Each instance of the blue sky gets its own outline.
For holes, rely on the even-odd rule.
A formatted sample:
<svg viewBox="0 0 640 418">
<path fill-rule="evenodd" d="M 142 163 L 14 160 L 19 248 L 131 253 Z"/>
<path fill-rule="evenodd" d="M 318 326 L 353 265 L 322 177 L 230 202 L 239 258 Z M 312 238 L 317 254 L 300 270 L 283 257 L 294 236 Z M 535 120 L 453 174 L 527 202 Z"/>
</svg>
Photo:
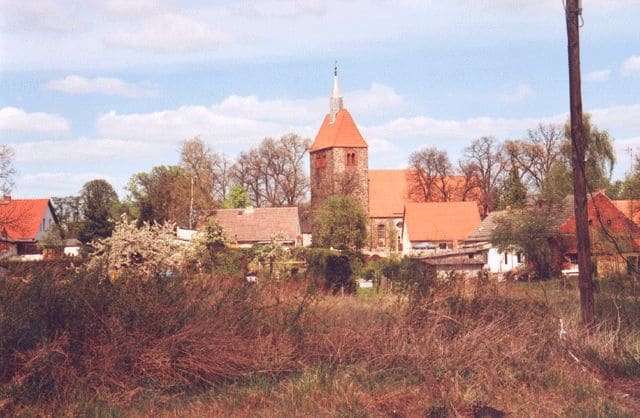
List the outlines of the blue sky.
<svg viewBox="0 0 640 418">
<path fill-rule="evenodd" d="M 17 173 L 13 195 L 25 197 L 75 195 L 85 181 L 105 177 L 124 198 L 124 186 L 132 174 L 160 164 L 176 164 L 181 141 L 196 136 L 230 157 L 259 143 L 265 137 L 294 132 L 313 139 L 328 107 L 334 60 L 338 60 L 340 83 L 345 102 L 369 144 L 370 168 L 396 168 L 405 166 L 410 153 L 428 145 L 446 149 L 454 162 L 472 139 L 491 134 L 501 140 L 522 137 L 539 122 L 564 122 L 568 113 L 566 33 L 562 0 L 366 0 L 133 1 L 123 0 L 0 0 L 0 143 L 14 147 Z M 636 0 L 583 0 L 584 24 L 581 33 L 584 108 L 592 113 L 597 127 L 610 131 L 619 158 L 614 177 L 621 178 L 630 166 L 628 148 L 640 153 L 640 2 Z"/>
</svg>

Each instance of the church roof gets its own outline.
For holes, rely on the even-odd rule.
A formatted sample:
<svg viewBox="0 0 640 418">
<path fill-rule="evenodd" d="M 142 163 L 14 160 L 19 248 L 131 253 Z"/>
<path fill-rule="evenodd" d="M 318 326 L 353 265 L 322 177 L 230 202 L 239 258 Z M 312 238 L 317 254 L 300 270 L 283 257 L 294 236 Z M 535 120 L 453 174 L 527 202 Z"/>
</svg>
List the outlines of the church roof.
<svg viewBox="0 0 640 418">
<path fill-rule="evenodd" d="M 415 170 L 409 169 L 384 169 L 374 170 L 370 169 L 368 172 L 369 188 L 369 216 L 373 218 L 400 218 L 403 214 L 405 204 L 409 202 L 424 202 L 425 198 L 424 194 L 418 193 L 415 186 Z M 465 180 L 463 176 L 449 176 L 446 180 L 446 184 L 453 189 L 461 190 Z M 477 189 L 467 195 L 467 200 L 478 201 L 480 192 Z M 434 189 L 431 201 L 440 201 L 444 200 L 438 191 Z M 454 201 L 461 200 L 461 197 L 457 191 L 453 197 Z"/>
<path fill-rule="evenodd" d="M 334 123 L 330 123 L 330 114 L 326 115 L 323 122 L 313 143 L 310 150 L 312 152 L 335 147 L 362 148 L 367 148 L 368 146 L 357 127 L 349 112 L 343 108 L 337 112 Z"/>
<path fill-rule="evenodd" d="M 407 203 L 405 213 L 404 221 L 408 235 L 409 241 L 440 241 L 465 240 L 481 222 L 479 211 L 476 202 L 428 202 L 426 203 Z"/>
</svg>

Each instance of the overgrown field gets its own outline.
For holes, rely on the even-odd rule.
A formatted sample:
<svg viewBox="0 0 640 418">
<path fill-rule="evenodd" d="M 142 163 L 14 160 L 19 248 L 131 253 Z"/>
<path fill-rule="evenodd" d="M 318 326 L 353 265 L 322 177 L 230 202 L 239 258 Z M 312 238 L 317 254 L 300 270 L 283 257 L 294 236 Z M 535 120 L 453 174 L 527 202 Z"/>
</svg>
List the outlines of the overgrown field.
<svg viewBox="0 0 640 418">
<path fill-rule="evenodd" d="M 132 276 L 107 279 L 97 271 L 42 273 L 0 278 L 0 415 L 33 416 L 402 416 L 470 416 L 499 411 L 516 416 L 638 416 L 640 412 L 640 301 L 632 283 L 625 279 L 604 281 L 597 296 L 599 327 L 589 334 L 580 327 L 577 288 L 560 290 L 557 281 L 534 283 L 469 284 L 454 278 L 432 282 L 426 291 L 339 297 L 321 294 L 313 282 L 301 280 L 264 281 L 255 285 L 206 275 L 160 275 L 150 280 Z"/>
</svg>

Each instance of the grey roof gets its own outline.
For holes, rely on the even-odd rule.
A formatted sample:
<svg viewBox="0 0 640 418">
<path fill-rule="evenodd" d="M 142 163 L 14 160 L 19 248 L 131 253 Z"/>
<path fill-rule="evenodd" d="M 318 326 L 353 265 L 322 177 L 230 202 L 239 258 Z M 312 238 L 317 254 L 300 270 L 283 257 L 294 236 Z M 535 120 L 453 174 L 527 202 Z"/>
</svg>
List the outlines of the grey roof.
<svg viewBox="0 0 640 418">
<path fill-rule="evenodd" d="M 300 232 L 300 227 L 299 216 L 297 207 L 271 207 L 267 208 L 221 209 L 210 211 L 209 216 L 215 217 L 227 236 L 239 243 L 250 242 L 270 242 L 273 238 L 278 237 L 286 241 L 295 242 Z"/>
<path fill-rule="evenodd" d="M 496 226 L 496 220 L 500 217 L 510 213 L 517 213 L 517 211 L 521 211 L 521 209 L 514 209 L 512 210 L 506 210 L 491 212 L 487 216 L 481 223 L 468 237 L 464 242 L 489 242 L 492 233 Z M 573 195 L 569 195 L 560 202 L 549 206 L 544 210 L 548 210 L 549 220 L 557 228 L 574 215 L 574 208 Z"/>
<path fill-rule="evenodd" d="M 496 219 L 509 213 L 511 211 L 504 210 L 502 211 L 495 211 L 488 214 L 485 218 L 471 233 L 464 242 L 488 242 L 494 229 L 496 228 Z"/>
</svg>

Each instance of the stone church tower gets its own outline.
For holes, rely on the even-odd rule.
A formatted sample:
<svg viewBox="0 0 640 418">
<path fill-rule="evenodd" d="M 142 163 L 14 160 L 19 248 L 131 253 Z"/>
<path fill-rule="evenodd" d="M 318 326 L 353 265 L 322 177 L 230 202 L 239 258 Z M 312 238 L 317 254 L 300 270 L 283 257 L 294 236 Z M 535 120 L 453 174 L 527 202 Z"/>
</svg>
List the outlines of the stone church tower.
<svg viewBox="0 0 640 418">
<path fill-rule="evenodd" d="M 317 135 L 310 149 L 310 171 L 311 205 L 312 211 L 318 210 L 326 198 L 332 195 L 349 195 L 361 204 L 368 214 L 369 208 L 368 183 L 368 146 L 358 129 L 350 114 L 343 106 L 343 99 L 340 95 L 337 74 L 337 68 L 335 68 L 332 94 L 330 98 L 330 112 L 326 115 Z"/>
</svg>

